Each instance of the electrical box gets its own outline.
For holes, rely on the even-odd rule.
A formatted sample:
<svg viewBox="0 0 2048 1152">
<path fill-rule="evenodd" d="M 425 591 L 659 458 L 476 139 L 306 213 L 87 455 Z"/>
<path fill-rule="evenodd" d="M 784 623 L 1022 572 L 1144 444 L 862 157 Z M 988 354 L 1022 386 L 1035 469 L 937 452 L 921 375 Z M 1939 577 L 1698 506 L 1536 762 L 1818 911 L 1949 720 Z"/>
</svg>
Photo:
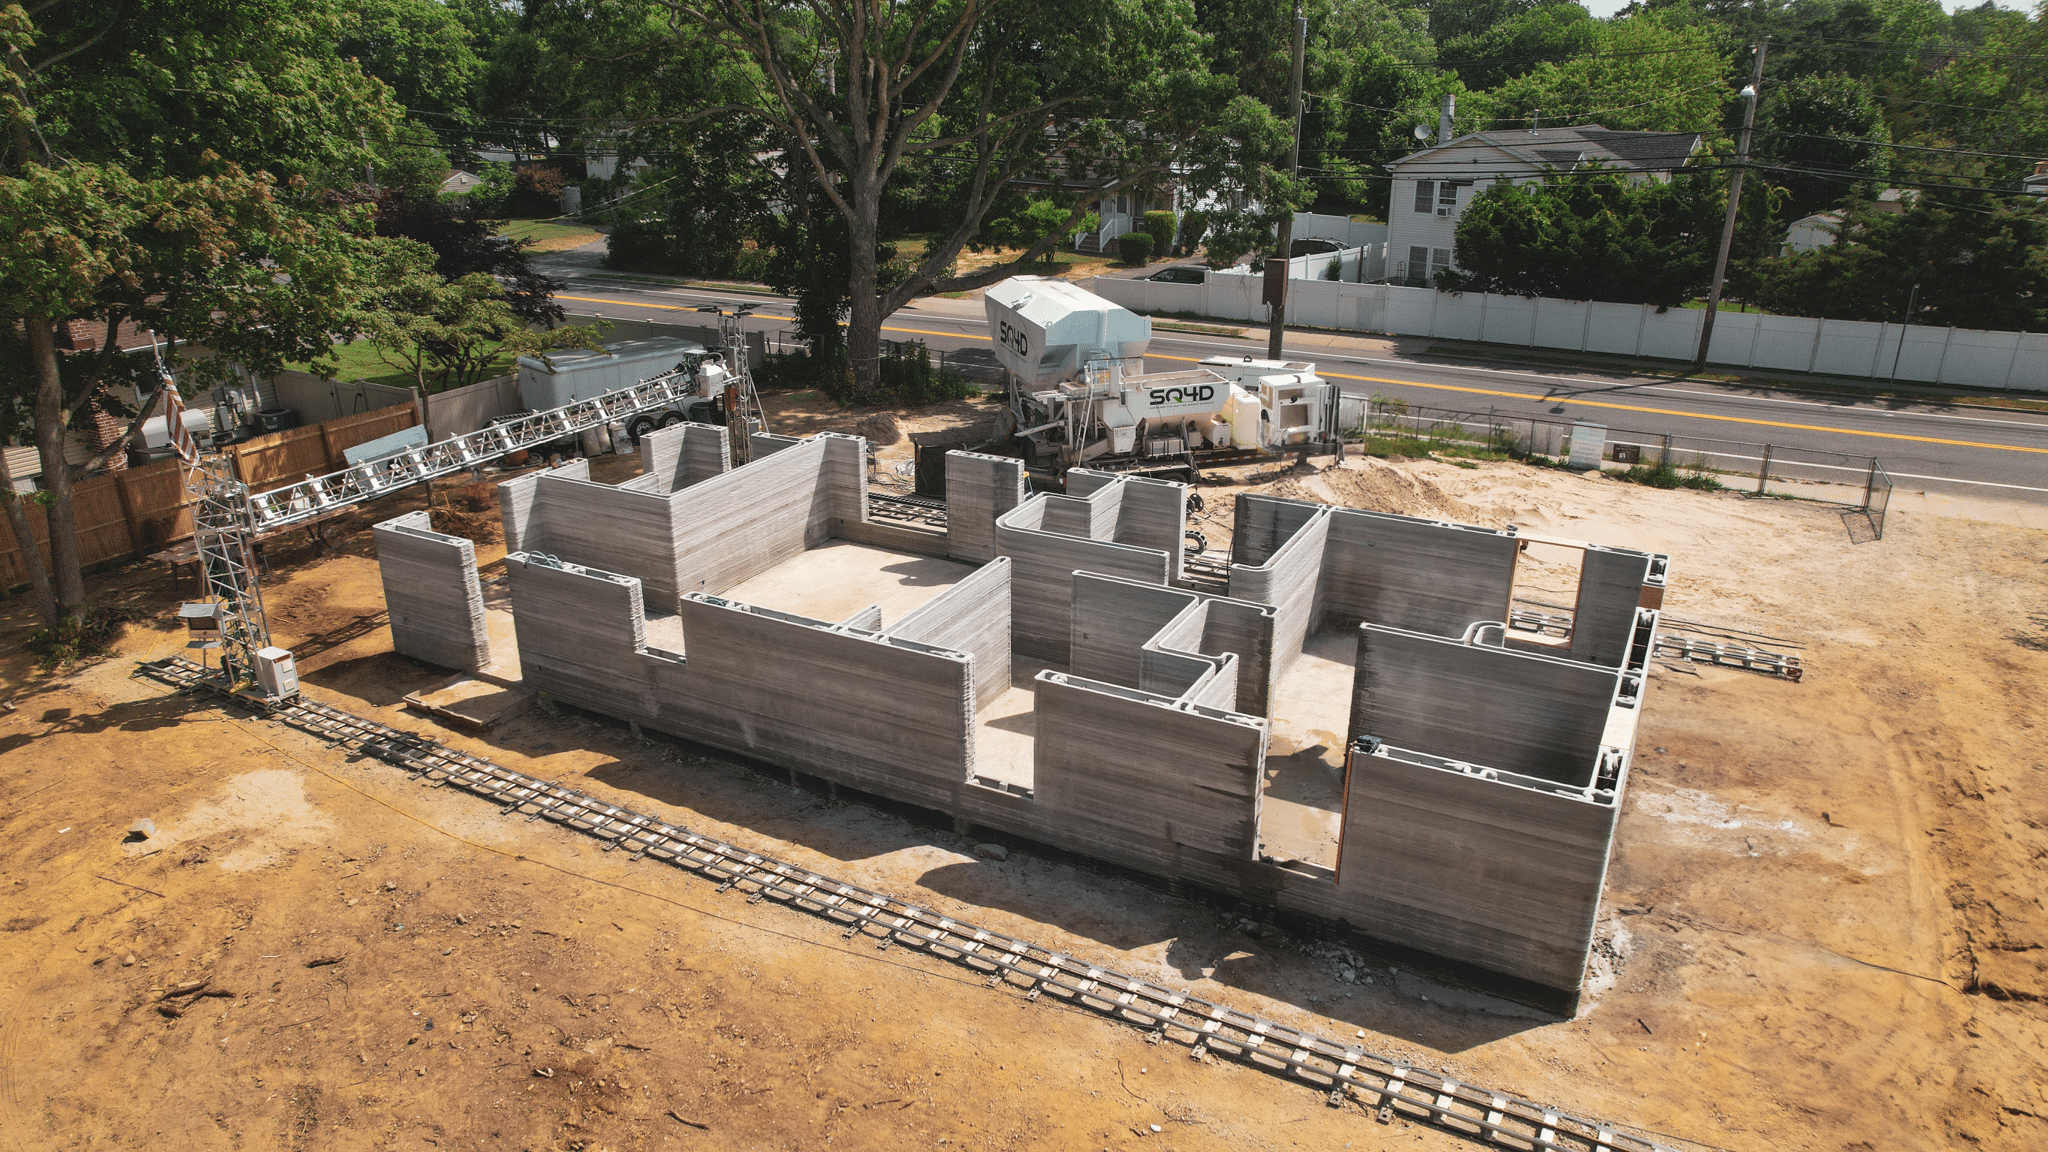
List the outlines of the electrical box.
<svg viewBox="0 0 2048 1152">
<path fill-rule="evenodd" d="M 273 646 L 260 649 L 256 655 L 256 670 L 259 682 L 267 696 L 280 699 L 296 696 L 300 692 L 293 654 L 288 650 Z"/>
<path fill-rule="evenodd" d="M 188 637 L 185 648 L 212 649 L 221 647 L 223 627 L 223 609 L 219 603 L 184 603 L 179 610 L 179 618 L 186 624 Z"/>
</svg>

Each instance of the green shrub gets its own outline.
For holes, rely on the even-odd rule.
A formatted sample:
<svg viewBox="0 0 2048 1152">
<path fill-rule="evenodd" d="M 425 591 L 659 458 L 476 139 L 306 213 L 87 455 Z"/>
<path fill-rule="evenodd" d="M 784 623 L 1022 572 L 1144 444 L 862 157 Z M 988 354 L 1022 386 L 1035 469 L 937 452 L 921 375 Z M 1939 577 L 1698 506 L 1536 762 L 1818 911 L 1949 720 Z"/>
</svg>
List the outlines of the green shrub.
<svg viewBox="0 0 2048 1152">
<path fill-rule="evenodd" d="M 1124 264 L 1133 266 L 1146 264 L 1153 250 L 1153 238 L 1148 232 L 1128 232 L 1117 237 L 1116 242 L 1120 258 Z"/>
<path fill-rule="evenodd" d="M 1209 223 L 1207 214 L 1198 210 L 1190 210 L 1181 216 L 1181 234 L 1183 251 L 1192 254 L 1199 245 L 1208 229 Z"/>
<path fill-rule="evenodd" d="M 1142 229 L 1153 238 L 1152 252 L 1163 254 L 1171 252 L 1176 226 L 1176 217 L 1172 211 L 1152 211 L 1144 213 Z"/>
<path fill-rule="evenodd" d="M 1663 489 L 1685 488 L 1710 491 L 1718 490 L 1723 486 L 1702 468 L 1695 467 L 1682 474 L 1667 457 L 1649 465 L 1638 465 L 1610 474 L 1613 478 Z"/>
<path fill-rule="evenodd" d="M 1341 257 L 1333 256 L 1324 272 L 1323 279 L 1330 281 L 1340 281 L 1342 277 L 1342 262 Z"/>
</svg>

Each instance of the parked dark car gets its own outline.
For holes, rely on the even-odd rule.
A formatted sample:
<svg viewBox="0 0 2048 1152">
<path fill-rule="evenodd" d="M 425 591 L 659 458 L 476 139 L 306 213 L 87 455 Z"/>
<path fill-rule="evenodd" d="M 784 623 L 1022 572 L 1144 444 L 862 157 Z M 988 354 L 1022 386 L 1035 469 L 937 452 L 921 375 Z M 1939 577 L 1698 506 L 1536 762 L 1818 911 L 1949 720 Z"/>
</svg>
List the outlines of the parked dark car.
<svg viewBox="0 0 2048 1152">
<path fill-rule="evenodd" d="M 1205 282 L 1206 270 L 1198 266 L 1175 266 L 1160 271 L 1144 278 L 1148 280 L 1167 283 L 1200 284 Z"/>
<path fill-rule="evenodd" d="M 1298 257 L 1334 253 L 1342 250 L 1342 245 L 1333 240 L 1317 238 L 1304 238 L 1292 240 L 1289 257 Z"/>
</svg>

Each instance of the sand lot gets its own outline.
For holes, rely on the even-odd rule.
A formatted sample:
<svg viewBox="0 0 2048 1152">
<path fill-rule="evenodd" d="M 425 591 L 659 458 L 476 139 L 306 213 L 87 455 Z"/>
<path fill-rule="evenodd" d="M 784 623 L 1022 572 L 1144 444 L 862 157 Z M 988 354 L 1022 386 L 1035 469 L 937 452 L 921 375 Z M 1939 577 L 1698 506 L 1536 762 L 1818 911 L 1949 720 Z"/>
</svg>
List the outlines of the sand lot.
<svg viewBox="0 0 2048 1152">
<path fill-rule="evenodd" d="M 1513 464 L 1353 461 L 1337 468 L 1247 470 L 1259 489 L 1671 553 L 1669 617 L 1796 643 L 1804 681 L 1657 662 L 1604 910 L 1596 988 L 1576 1020 L 1552 1020 L 1278 933 L 1245 934 L 1230 911 L 1019 851 L 1002 862 L 976 857 L 973 841 L 605 723 L 536 709 L 480 737 L 443 729 L 400 703 L 448 674 L 392 653 L 367 525 L 422 503 L 395 497 L 329 531 L 333 549 L 275 550 L 265 595 L 276 640 L 296 650 L 310 696 L 723 838 L 1236 1005 L 1695 1149 L 2035 1149 L 2048 1142 L 2048 918 L 2039 899 L 2048 873 L 2048 538 L 2029 509 L 1901 500 L 1880 542 L 1826 505 L 1645 488 Z M 15 704 L 0 724 L 0 1146 L 23 1149 L 1271 1148 L 1450 1149 L 1470 1141 L 1325 1101 L 1309 1087 L 1146 1041 L 1143 1033 L 982 982 L 933 958 L 844 939 L 834 927 L 617 853 L 264 721 L 132 676 L 136 662 L 178 650 L 168 617 L 183 593 L 163 567 L 139 564 L 93 577 L 96 598 L 135 612 L 117 657 L 48 677 L 32 669 L 18 639 L 32 615 L 22 597 L 0 604 L 0 672 Z M 488 487 L 442 487 L 437 525 L 475 538 L 488 582 L 504 552 Z M 1205 485 L 1209 539 L 1226 542 L 1230 484 Z M 1532 599 L 1570 586 L 1563 559 L 1524 582 Z M 138 816 L 160 830 L 147 852 L 121 844 Z"/>
</svg>

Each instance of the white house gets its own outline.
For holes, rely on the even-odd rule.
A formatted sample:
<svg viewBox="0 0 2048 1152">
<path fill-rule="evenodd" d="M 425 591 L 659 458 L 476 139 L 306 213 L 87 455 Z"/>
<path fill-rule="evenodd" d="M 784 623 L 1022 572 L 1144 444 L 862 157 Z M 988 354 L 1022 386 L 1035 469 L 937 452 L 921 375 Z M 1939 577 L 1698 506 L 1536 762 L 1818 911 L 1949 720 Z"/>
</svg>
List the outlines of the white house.
<svg viewBox="0 0 2048 1152">
<path fill-rule="evenodd" d="M 1783 250 L 1785 254 L 1795 254 L 1834 244 L 1840 236 L 1847 215 L 1841 210 L 1830 210 L 1800 218 L 1789 224 Z M 1875 202 L 1870 205 L 1872 211 L 1882 213 L 1901 213 L 1907 205 L 1902 190 L 1891 188 L 1882 191 Z"/>
<path fill-rule="evenodd" d="M 2048 196 L 2048 161 L 2037 162 L 2034 172 L 2023 179 L 2022 186 L 2024 191 L 2030 194 L 2042 196 Z"/>
<path fill-rule="evenodd" d="M 1536 183 L 1552 172 L 1568 172 L 1594 164 L 1622 171 L 1632 179 L 1669 179 L 1672 172 L 1684 166 L 1702 143 L 1699 134 L 1608 130 L 1597 125 L 1469 133 L 1389 162 L 1393 179 L 1388 221 L 1387 275 L 1390 280 L 1426 284 L 1455 263 L 1454 228 L 1476 193 L 1501 182 Z"/>
</svg>

